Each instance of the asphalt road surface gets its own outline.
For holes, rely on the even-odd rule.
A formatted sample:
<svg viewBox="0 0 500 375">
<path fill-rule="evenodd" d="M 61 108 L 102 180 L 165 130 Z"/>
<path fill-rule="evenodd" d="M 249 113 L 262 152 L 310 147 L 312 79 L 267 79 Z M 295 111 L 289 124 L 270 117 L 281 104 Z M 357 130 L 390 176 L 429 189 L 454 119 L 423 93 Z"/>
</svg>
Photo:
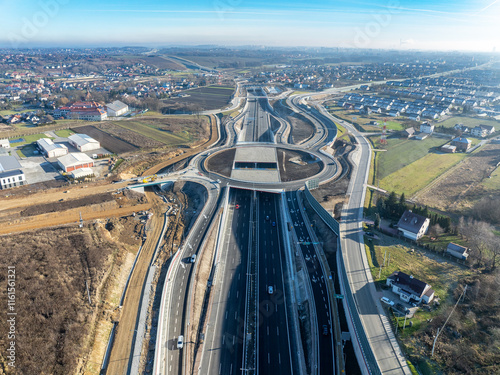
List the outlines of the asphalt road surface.
<svg viewBox="0 0 500 375">
<path fill-rule="evenodd" d="M 280 195 L 260 192 L 258 196 L 257 224 L 258 270 L 258 308 L 259 312 L 258 325 L 258 343 L 257 347 L 258 357 L 257 362 L 258 374 L 292 374 L 289 325 L 286 307 L 287 302 L 284 285 L 283 266 L 286 262 L 284 251 L 283 240 L 281 235 L 282 223 L 278 220 L 279 214 Z"/>
<path fill-rule="evenodd" d="M 312 288 L 316 313 L 318 339 L 318 360 L 319 374 L 330 375 L 335 374 L 334 350 L 332 329 L 333 325 L 331 321 L 331 312 L 326 283 L 328 275 L 324 275 L 321 267 L 318 261 L 313 244 L 303 244 L 304 242 L 308 243 L 312 243 L 310 236 L 297 201 L 296 192 L 287 192 L 286 194 L 289 211 L 292 221 L 293 226 L 300 244 L 300 248 L 306 263 L 306 270 L 309 276 Z M 328 332 L 323 331 L 326 324 Z"/>
</svg>

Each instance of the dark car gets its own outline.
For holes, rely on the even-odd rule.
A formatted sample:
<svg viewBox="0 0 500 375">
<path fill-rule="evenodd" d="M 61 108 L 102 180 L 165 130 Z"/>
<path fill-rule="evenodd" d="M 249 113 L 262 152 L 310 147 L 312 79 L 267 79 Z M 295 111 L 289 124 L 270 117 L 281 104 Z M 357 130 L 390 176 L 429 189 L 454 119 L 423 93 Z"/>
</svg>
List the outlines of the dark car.
<svg viewBox="0 0 500 375">
<path fill-rule="evenodd" d="M 276 226 L 276 222 L 274 220 L 272 223 L 273 228 L 274 227 Z"/>
<path fill-rule="evenodd" d="M 328 325 L 323 325 L 322 328 L 322 334 L 325 336 L 329 335 L 329 330 Z"/>
</svg>

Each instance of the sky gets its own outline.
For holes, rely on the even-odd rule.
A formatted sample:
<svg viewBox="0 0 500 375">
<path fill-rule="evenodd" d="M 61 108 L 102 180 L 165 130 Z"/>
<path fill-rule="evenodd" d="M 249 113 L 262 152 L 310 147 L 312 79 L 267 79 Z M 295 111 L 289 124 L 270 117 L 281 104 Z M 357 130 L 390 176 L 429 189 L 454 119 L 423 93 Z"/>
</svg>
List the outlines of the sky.
<svg viewBox="0 0 500 375">
<path fill-rule="evenodd" d="M 163 47 L 174 45 L 199 45 L 212 44 L 226 46 L 253 45 L 295 47 L 299 46 L 396 49 L 409 50 L 456 50 L 489 52 L 500 50 L 500 0 L 465 1 L 461 0 L 421 0 L 417 1 L 401 0 L 367 0 L 363 1 L 311 0 L 306 1 L 282 0 L 208 0 L 172 1 L 138 0 L 89 0 L 85 1 L 67 0 L 0 0 L 0 47 L 30 47 L 133 46 Z"/>
</svg>

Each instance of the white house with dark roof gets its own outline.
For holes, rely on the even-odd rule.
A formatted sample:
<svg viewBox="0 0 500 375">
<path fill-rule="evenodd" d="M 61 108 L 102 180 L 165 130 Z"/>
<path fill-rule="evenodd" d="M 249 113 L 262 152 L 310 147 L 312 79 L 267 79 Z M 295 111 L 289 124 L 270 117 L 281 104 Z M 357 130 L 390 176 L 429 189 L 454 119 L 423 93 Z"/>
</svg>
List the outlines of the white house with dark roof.
<svg viewBox="0 0 500 375">
<path fill-rule="evenodd" d="M 430 219 L 420 215 L 415 214 L 410 210 L 406 210 L 400 219 L 397 225 L 398 227 L 398 231 L 405 237 L 416 241 L 424 235 L 427 231 L 430 223 Z"/>
<path fill-rule="evenodd" d="M 494 133 L 495 129 L 493 126 L 487 125 L 478 125 L 471 130 L 471 135 L 477 137 L 481 137 L 483 138 Z"/>
<path fill-rule="evenodd" d="M 406 302 L 414 302 L 418 303 L 422 302 L 427 303 L 431 302 L 434 297 L 435 293 L 430 285 L 413 277 L 412 275 L 408 275 L 400 271 L 396 271 L 388 277 L 386 281 L 386 285 L 390 286 L 395 294 L 399 295 L 400 299 Z"/>
</svg>

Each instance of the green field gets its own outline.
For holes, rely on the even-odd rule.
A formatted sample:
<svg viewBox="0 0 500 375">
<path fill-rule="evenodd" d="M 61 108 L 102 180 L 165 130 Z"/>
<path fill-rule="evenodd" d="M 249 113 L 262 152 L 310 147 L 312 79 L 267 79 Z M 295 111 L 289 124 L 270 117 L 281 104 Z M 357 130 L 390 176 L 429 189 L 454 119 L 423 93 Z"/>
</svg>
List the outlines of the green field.
<svg viewBox="0 0 500 375">
<path fill-rule="evenodd" d="M 73 134 L 75 134 L 75 132 L 69 129 L 64 129 L 60 130 L 53 131 L 57 136 L 66 138 Z"/>
<path fill-rule="evenodd" d="M 482 183 L 485 188 L 490 191 L 500 191 L 500 167 L 497 167 L 491 175 L 491 178 L 488 178 L 484 179 Z"/>
<path fill-rule="evenodd" d="M 385 280 L 395 271 L 401 271 L 427 283 L 434 289 L 436 295 L 440 298 L 442 302 L 447 302 L 450 295 L 450 290 L 455 287 L 456 283 L 473 274 L 472 270 L 458 266 L 454 261 L 446 260 L 436 253 L 426 250 L 420 249 L 413 245 L 409 245 L 396 239 L 381 234 L 381 240 L 375 240 L 373 245 L 370 241 L 365 247 L 371 270 L 374 280 L 385 284 Z M 423 310 L 418 310 L 413 319 L 413 326 L 411 330 L 405 330 L 403 337 L 408 335 L 417 330 L 425 323 L 431 313 L 424 312 Z M 384 262 L 384 256 L 391 261 L 383 267 Z M 378 278 L 381 264 L 382 266 L 380 279 Z"/>
<path fill-rule="evenodd" d="M 30 112 L 34 110 L 26 109 L 24 110 L 0 110 L 0 115 L 5 116 L 16 114 L 24 113 L 26 112 Z"/>
<path fill-rule="evenodd" d="M 381 180 L 393 173 L 406 166 L 429 154 L 430 149 L 443 145 L 447 141 L 439 138 L 429 137 L 423 140 L 393 139 L 387 139 L 387 145 L 383 147 L 388 151 L 378 153 L 377 160 L 377 179 Z M 378 139 L 378 137 L 374 137 L 370 137 L 372 142 Z"/>
<path fill-rule="evenodd" d="M 158 141 L 163 143 L 167 145 L 177 145 L 189 143 L 192 140 L 190 135 L 188 132 L 178 133 L 176 134 L 162 130 L 157 128 L 152 125 L 142 123 L 139 121 L 121 121 L 113 123 L 126 129 L 133 131 L 147 137 Z"/>
<path fill-rule="evenodd" d="M 15 139 L 10 140 L 11 142 L 11 147 L 14 147 L 27 144 L 34 142 L 35 142 L 39 139 L 44 138 L 54 139 L 54 137 L 48 137 L 44 134 L 35 134 L 33 135 L 29 135 L 21 137 L 23 140 L 25 141 L 12 144 L 12 140 L 13 141 L 17 140 Z M 19 139 L 21 139 L 20 138 L 16 138 Z"/>
<path fill-rule="evenodd" d="M 457 123 L 461 123 L 464 125 L 472 128 L 478 125 L 490 125 L 495 127 L 496 131 L 500 131 L 500 122 L 496 120 L 489 118 L 465 117 L 459 116 L 455 116 L 457 117 L 452 117 L 442 122 L 435 123 L 436 126 L 442 126 L 450 128 L 454 127 Z"/>
<path fill-rule="evenodd" d="M 426 186 L 436 178 L 463 159 L 466 155 L 462 153 L 452 154 L 439 154 L 431 153 L 402 168 L 380 180 L 380 187 L 388 191 L 394 191 L 399 194 L 404 193 L 409 197 Z"/>
<path fill-rule="evenodd" d="M 39 156 L 39 155 L 38 151 L 35 155 L 35 151 L 37 151 L 37 149 L 35 145 L 31 144 L 26 144 L 25 146 L 20 149 L 16 151 L 19 156 L 23 158 L 34 156 Z"/>
</svg>

